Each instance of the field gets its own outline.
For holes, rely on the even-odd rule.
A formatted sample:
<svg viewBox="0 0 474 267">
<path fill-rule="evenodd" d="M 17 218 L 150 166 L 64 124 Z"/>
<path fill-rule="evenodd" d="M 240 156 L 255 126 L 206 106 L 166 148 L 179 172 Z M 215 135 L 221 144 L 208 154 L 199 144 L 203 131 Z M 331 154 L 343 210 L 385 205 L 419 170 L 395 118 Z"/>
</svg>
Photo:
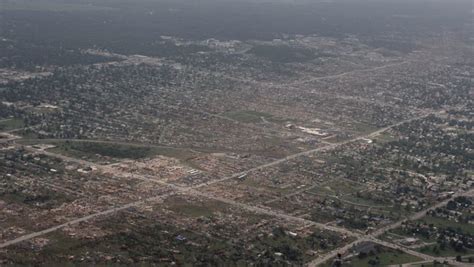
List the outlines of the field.
<svg viewBox="0 0 474 267">
<path fill-rule="evenodd" d="M 456 222 L 451 220 L 444 219 L 431 216 L 428 216 L 421 220 L 429 224 L 434 224 L 437 228 L 442 227 L 455 229 L 455 230 L 459 229 L 463 232 L 467 233 L 471 235 L 474 235 L 474 224 Z"/>
<path fill-rule="evenodd" d="M 439 245 L 430 245 L 418 249 L 416 250 L 422 253 L 438 257 L 455 257 L 458 255 L 468 256 L 469 255 L 474 255 L 474 250 L 468 250 L 464 252 L 459 252 L 450 247 L 444 248 L 446 249 L 441 249 Z"/>
<path fill-rule="evenodd" d="M 148 157 L 154 155 L 152 148 L 142 147 L 127 145 L 114 144 L 100 143 L 78 142 L 66 142 L 54 149 L 56 153 L 57 152 L 61 151 L 71 155 L 81 157 L 80 154 L 84 156 L 92 154 L 92 155 L 97 154 L 104 157 L 138 159 Z"/>
<path fill-rule="evenodd" d="M 404 253 L 400 251 L 395 250 L 384 247 L 378 247 L 377 251 L 372 250 L 368 253 L 361 253 L 353 257 L 348 260 L 345 260 L 342 266 L 347 267 L 363 267 L 380 266 L 399 265 L 407 263 L 417 262 L 423 260 L 415 256 Z M 321 266 L 325 267 L 330 267 L 333 260 L 331 260 L 323 265 Z"/>
<path fill-rule="evenodd" d="M 3 131 L 7 131 L 11 130 L 20 129 L 23 127 L 24 127 L 24 123 L 22 119 L 13 118 L 11 119 L 6 119 L 0 120 L 0 130 Z"/>
<path fill-rule="evenodd" d="M 136 144 L 126 144 L 118 142 L 107 142 L 105 141 L 99 142 L 84 140 L 62 141 L 44 140 L 43 143 L 55 145 L 56 146 L 49 151 L 72 157 L 83 158 L 98 162 L 106 162 L 104 161 L 116 162 L 122 159 L 128 159 L 137 160 L 156 156 L 160 155 L 178 159 L 184 162 L 189 162 L 195 152 L 192 152 L 186 149 L 172 148 L 164 146 L 151 146 Z M 27 141 L 26 140 L 25 144 L 32 143 Z M 36 142 L 41 141 L 39 138 Z"/>
<path fill-rule="evenodd" d="M 273 116 L 273 115 L 265 113 L 253 111 L 237 111 L 233 112 L 229 112 L 222 114 L 227 117 L 241 122 L 248 123 L 260 123 L 265 121 L 263 120 L 267 120 L 271 121 Z"/>
<path fill-rule="evenodd" d="M 75 4 L 63 2 L 56 0 L 38 0 L 34 1 L 24 0 L 17 0 L 13 1 L 2 1 L 2 10 L 16 11 L 20 10 L 37 11 L 65 12 L 80 11 L 101 11 L 114 10 L 114 8 L 103 6 L 99 6 L 91 4 L 87 4 L 83 3 Z"/>
<path fill-rule="evenodd" d="M 337 181 L 332 181 L 328 183 L 321 186 L 316 187 L 308 192 L 310 192 L 316 193 L 314 194 L 319 194 L 333 196 L 343 196 L 347 194 L 351 194 L 360 190 L 364 189 L 364 186 L 360 184 L 351 181 L 343 180 L 335 180 Z"/>
<path fill-rule="evenodd" d="M 381 266 L 394 265 L 420 261 L 421 259 L 417 257 L 407 254 L 401 252 L 394 251 L 384 252 L 362 259 L 355 257 L 352 262 L 352 266 L 368 267 L 373 266 L 369 262 L 378 258 L 380 267 Z"/>
</svg>

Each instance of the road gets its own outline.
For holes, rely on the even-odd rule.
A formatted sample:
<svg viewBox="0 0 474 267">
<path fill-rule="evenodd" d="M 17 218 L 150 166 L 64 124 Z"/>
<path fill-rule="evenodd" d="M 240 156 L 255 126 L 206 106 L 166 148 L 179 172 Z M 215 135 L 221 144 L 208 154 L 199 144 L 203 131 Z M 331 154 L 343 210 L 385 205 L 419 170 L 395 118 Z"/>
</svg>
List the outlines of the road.
<svg viewBox="0 0 474 267">
<path fill-rule="evenodd" d="M 317 77 L 309 79 L 302 81 L 295 82 L 290 84 L 288 84 L 292 86 L 304 84 L 320 80 L 339 78 L 350 75 L 356 73 L 370 72 L 379 70 L 391 67 L 403 65 L 408 63 L 412 61 L 407 60 L 405 61 L 399 62 L 391 64 L 389 64 L 377 67 L 365 69 L 355 70 L 350 71 L 339 74 L 325 76 Z"/>
<path fill-rule="evenodd" d="M 191 195 L 202 197 L 219 201 L 238 208 L 260 214 L 268 215 L 290 221 L 301 223 L 307 226 L 313 226 L 323 229 L 332 231 L 356 238 L 354 242 L 346 245 L 340 249 L 331 252 L 317 259 L 309 264 L 309 266 L 315 266 L 324 262 L 333 257 L 338 253 L 342 254 L 346 252 L 354 245 L 362 242 L 371 241 L 390 247 L 399 249 L 413 255 L 419 256 L 425 260 L 436 259 L 433 257 L 416 252 L 404 247 L 384 241 L 379 240 L 376 238 L 389 230 L 399 227 L 406 219 L 415 220 L 424 216 L 428 210 L 446 205 L 449 200 L 445 200 L 424 210 L 414 214 L 409 217 L 382 228 L 370 234 L 365 236 L 347 229 L 327 225 L 319 223 L 299 217 L 276 211 L 266 208 L 254 206 L 209 194 L 196 190 L 202 187 L 232 179 L 248 173 L 277 165 L 294 159 L 299 157 L 313 154 L 317 152 L 330 150 L 346 144 L 366 138 L 370 138 L 398 126 L 408 122 L 426 117 L 437 112 L 430 112 L 422 115 L 405 120 L 380 129 L 376 131 L 341 142 L 318 148 L 294 154 L 272 162 L 261 165 L 243 172 L 237 173 L 227 177 L 191 187 L 183 187 L 171 184 L 146 176 L 122 172 L 123 175 L 133 178 L 156 183 L 169 187 L 175 191 Z M 115 207 L 79 218 L 70 221 L 44 230 L 28 234 L 0 244 L 0 248 L 4 248 L 40 236 L 56 231 L 67 226 L 90 220 L 97 217 L 112 214 L 116 212 L 140 205 L 144 203 L 165 197 L 165 195 L 162 195 L 124 205 L 119 207 Z M 31 147 L 26 147 L 28 150 L 39 153 L 88 166 L 93 166 L 104 172 L 112 171 L 110 166 L 102 166 L 85 160 L 73 158 L 51 152 L 35 149 Z M 464 193 L 455 194 L 457 196 L 474 194 L 474 189 Z M 463 266 L 454 261 L 453 265 Z"/>
<path fill-rule="evenodd" d="M 248 170 L 243 172 L 237 173 L 227 177 L 191 187 L 182 187 L 164 182 L 144 176 L 132 174 L 124 174 L 130 177 L 153 182 L 168 186 L 177 191 L 220 201 L 230 205 L 237 206 L 243 209 L 262 214 L 279 217 L 286 220 L 291 220 L 308 224 L 324 229 L 333 231 L 351 236 L 355 236 L 359 237 L 359 235 L 343 228 L 340 228 L 318 223 L 298 217 L 276 212 L 271 210 L 253 206 L 218 197 L 203 193 L 195 189 L 221 182 L 238 177 L 244 174 L 277 165 L 302 156 L 307 155 L 326 150 L 333 149 L 339 146 L 365 138 L 371 137 L 407 122 L 422 118 L 430 114 L 423 115 L 408 119 L 378 130 L 363 136 L 356 137 L 352 139 L 322 147 L 291 155 L 286 157 Z M 0 244 L 0 248 L 4 247 L 34 238 L 60 229 L 67 225 L 82 222 L 100 216 L 105 215 L 134 206 L 140 205 L 143 201 L 138 201 L 130 204 L 89 215 L 85 217 L 73 220 L 65 224 L 57 226 L 41 231 L 29 234 L 7 242 Z M 84 160 L 65 156 L 47 151 L 35 149 L 31 147 L 25 147 L 30 151 L 44 154 L 48 156 L 59 158 L 66 161 L 75 162 L 85 166 L 93 166 L 105 172 L 109 172 L 112 170 L 107 166 L 103 166 Z"/>
<path fill-rule="evenodd" d="M 151 176 L 128 173 L 124 171 L 118 171 L 109 166 L 97 165 L 95 163 L 58 154 L 46 151 L 35 149 L 31 147 L 24 148 L 32 152 L 41 153 L 48 156 L 58 158 L 68 162 L 74 162 L 82 165 L 94 167 L 103 172 L 113 172 L 117 175 L 120 172 L 122 176 L 126 177 L 159 184 L 170 188 L 176 191 L 189 195 L 215 200 L 241 209 L 259 214 L 277 217 L 285 220 L 302 223 L 309 226 L 314 226 L 343 234 L 349 236 L 359 237 L 359 234 L 348 230 L 344 228 L 334 227 L 319 223 L 299 217 L 286 214 L 281 212 L 277 212 L 269 209 L 250 205 L 238 202 L 196 190 L 192 187 L 184 187 L 168 183 L 155 179 Z M 120 210 L 130 207 L 128 205 L 124 205 Z M 95 217 L 103 215 L 103 212 L 99 212 Z M 142 202 L 137 202 L 133 206 L 139 205 Z M 54 227 L 53 231 L 58 229 Z"/>
<path fill-rule="evenodd" d="M 381 235 L 387 231 L 394 229 L 400 226 L 404 221 L 409 220 L 416 220 L 420 219 L 425 216 L 428 211 L 431 210 L 445 206 L 453 198 L 460 196 L 470 196 L 470 197 L 474 196 L 474 189 L 464 192 L 459 192 L 453 195 L 452 198 L 447 199 L 442 201 L 423 210 L 413 214 L 408 217 L 393 224 L 384 227 L 379 229 L 370 235 L 376 237 Z"/>
<path fill-rule="evenodd" d="M 194 186 L 194 188 L 198 188 L 221 182 L 239 177 L 247 174 L 251 172 L 257 171 L 284 163 L 302 156 L 306 156 L 314 154 L 320 152 L 331 150 L 343 145 L 347 144 L 367 138 L 371 138 L 376 136 L 388 130 L 401 125 L 405 123 L 424 118 L 430 115 L 440 113 L 438 112 L 430 112 L 422 115 L 410 118 L 391 125 L 377 130 L 373 132 L 360 136 L 358 136 L 348 140 L 309 150 L 290 155 L 286 157 L 252 168 L 245 171 L 241 172 L 205 183 L 198 185 Z"/>
<path fill-rule="evenodd" d="M 163 194 L 165 195 L 158 196 L 135 202 L 130 203 L 119 207 L 115 207 L 99 212 L 88 215 L 83 217 L 68 221 L 68 222 L 46 229 L 36 232 L 31 233 L 6 242 L 0 243 L 0 249 L 41 236 L 61 229 L 78 223 L 85 222 L 98 217 L 108 215 L 137 206 L 160 199 L 167 196 L 169 194 Z"/>
<path fill-rule="evenodd" d="M 410 63 L 415 61 L 411 60 L 403 60 L 405 61 L 397 62 L 381 66 L 371 68 L 359 69 L 352 70 L 345 72 L 341 73 L 315 77 L 307 79 L 301 81 L 289 82 L 291 83 L 276 84 L 269 82 L 256 81 L 252 79 L 239 78 L 221 73 L 215 73 L 219 76 L 232 80 L 239 82 L 262 85 L 266 86 L 282 88 L 288 88 L 288 87 L 300 85 L 316 81 L 322 80 L 326 80 L 335 79 L 350 75 L 356 73 L 372 72 L 375 71 L 387 68 L 392 67 L 398 66 Z"/>
<path fill-rule="evenodd" d="M 347 253 L 353 246 L 362 242 L 366 242 L 371 241 L 392 248 L 399 249 L 408 254 L 414 255 L 427 261 L 437 260 L 442 262 L 446 260 L 451 264 L 455 266 L 469 266 L 462 263 L 457 262 L 452 259 L 440 258 L 434 257 L 417 252 L 405 247 L 384 241 L 377 239 L 377 238 L 385 233 L 390 230 L 400 227 L 402 223 L 408 220 L 416 220 L 420 219 L 425 216 L 428 211 L 445 206 L 452 198 L 441 201 L 423 210 L 413 214 L 392 224 L 386 226 L 375 231 L 368 235 L 359 238 L 353 242 L 335 251 L 329 253 L 312 261 L 308 266 L 317 266 L 336 256 L 338 253 L 343 254 Z M 456 193 L 453 197 L 462 196 L 474 196 L 474 189 L 464 192 L 460 192 Z"/>
<path fill-rule="evenodd" d="M 377 67 L 362 69 L 358 69 L 349 71 L 343 73 L 323 76 L 316 77 L 307 79 L 300 81 L 290 82 L 292 83 L 275 84 L 271 82 L 267 82 L 257 81 L 252 79 L 240 78 L 220 73 L 219 72 L 219 76 L 235 81 L 240 82 L 251 84 L 259 86 L 264 87 L 276 88 L 285 90 L 292 89 L 299 89 L 294 87 L 300 85 L 301 85 L 317 81 L 336 79 L 356 73 L 372 72 L 383 69 L 402 65 L 407 64 L 411 62 L 416 62 L 413 60 L 403 60 L 405 61 L 398 62 Z M 361 97 L 347 96 L 338 94 L 334 94 L 319 92 L 315 92 L 316 95 L 321 95 L 328 96 L 334 98 L 362 102 L 372 104 L 377 104 L 381 106 L 398 107 L 398 106 L 378 100 L 368 99 Z"/>
<path fill-rule="evenodd" d="M 376 67 L 361 69 L 356 69 L 341 73 L 315 77 L 299 81 L 280 84 L 275 84 L 271 82 L 264 82 L 251 79 L 233 76 L 219 72 L 211 71 L 199 71 L 200 73 L 207 74 L 213 74 L 230 80 L 267 87 L 284 89 L 286 90 L 292 87 L 318 81 L 336 79 L 351 75 L 357 73 L 373 72 L 387 68 L 394 67 L 417 61 L 415 60 L 403 60 L 403 61 L 392 63 L 385 65 Z M 130 60 L 136 64 L 138 60 L 141 63 L 153 65 L 155 61 L 163 61 L 163 59 L 154 57 L 142 56 L 131 56 L 116 54 L 113 55 L 126 60 Z M 384 106 L 393 106 L 393 105 L 379 101 L 357 97 L 343 96 L 338 94 L 334 94 L 330 97 L 345 99 L 375 104 L 374 103 Z M 242 123 L 227 117 L 217 114 L 208 113 L 208 115 L 242 124 Z M 182 64 L 169 60 L 165 60 L 171 64 Z M 91 51 L 92 54 L 104 54 L 101 52 Z M 202 113 L 206 113 L 208 112 L 196 111 Z M 109 63 L 99 63 L 102 64 L 111 64 Z"/>
</svg>

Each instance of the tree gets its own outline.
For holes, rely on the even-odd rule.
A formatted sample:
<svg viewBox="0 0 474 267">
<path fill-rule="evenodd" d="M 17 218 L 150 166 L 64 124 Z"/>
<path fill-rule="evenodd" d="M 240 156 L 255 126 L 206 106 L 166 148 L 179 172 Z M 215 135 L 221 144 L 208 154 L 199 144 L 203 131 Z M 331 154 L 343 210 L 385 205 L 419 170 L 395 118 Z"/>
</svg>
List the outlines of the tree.
<svg viewBox="0 0 474 267">
<path fill-rule="evenodd" d="M 376 266 L 378 264 L 376 260 L 374 259 L 370 259 L 368 262 L 368 264 L 372 266 Z"/>
<path fill-rule="evenodd" d="M 454 210 L 458 207 L 457 206 L 456 202 L 455 202 L 451 200 L 450 200 L 447 205 L 446 208 L 450 210 Z"/>
<path fill-rule="evenodd" d="M 358 256 L 359 259 L 363 259 L 367 257 L 368 256 L 366 252 L 361 251 L 358 255 Z"/>
</svg>

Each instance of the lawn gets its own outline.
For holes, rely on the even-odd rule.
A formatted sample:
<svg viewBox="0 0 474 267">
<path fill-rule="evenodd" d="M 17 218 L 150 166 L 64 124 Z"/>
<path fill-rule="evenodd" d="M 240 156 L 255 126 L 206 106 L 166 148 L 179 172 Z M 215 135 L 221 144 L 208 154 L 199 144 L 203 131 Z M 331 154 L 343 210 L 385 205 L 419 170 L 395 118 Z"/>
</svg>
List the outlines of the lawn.
<svg viewBox="0 0 474 267">
<path fill-rule="evenodd" d="M 154 155 L 153 149 L 151 148 L 127 145 L 115 144 L 104 143 L 80 142 L 70 142 L 66 141 L 58 144 L 56 148 L 50 149 L 54 152 L 80 158 L 85 157 L 89 158 L 98 155 L 105 157 L 118 158 L 123 159 L 121 158 L 138 159 L 148 157 Z"/>
<path fill-rule="evenodd" d="M 50 143 L 56 145 L 56 147 L 49 150 L 52 152 L 76 158 L 86 158 L 89 160 L 99 162 L 105 160 L 113 162 L 113 159 L 134 159 L 134 160 L 151 157 L 159 155 L 175 158 L 181 160 L 186 164 L 192 156 L 192 152 L 185 149 L 178 149 L 166 147 L 149 146 L 135 144 L 131 144 L 91 142 L 85 141 L 48 141 L 45 143 Z M 35 143 L 41 143 L 41 140 L 36 140 Z"/>
<path fill-rule="evenodd" d="M 10 119 L 0 120 L 0 131 L 6 131 L 23 128 L 25 125 L 22 119 L 14 118 Z"/>
<path fill-rule="evenodd" d="M 263 119 L 270 121 L 272 120 L 273 115 L 266 113 L 259 112 L 253 111 L 249 111 L 243 110 L 245 111 L 237 111 L 227 112 L 223 114 L 225 117 L 245 123 L 256 123 L 263 122 Z"/>
<path fill-rule="evenodd" d="M 347 128 L 358 133 L 370 133 L 377 130 L 378 128 L 372 125 L 367 124 L 365 123 L 360 122 L 356 123 L 352 123 L 352 124 L 347 126 Z"/>
<path fill-rule="evenodd" d="M 375 260 L 377 256 L 378 257 L 380 262 L 379 266 L 384 266 L 397 264 L 401 264 L 420 261 L 421 259 L 415 256 L 410 255 L 402 252 L 394 251 L 385 251 L 373 256 L 369 256 L 369 257 L 362 259 L 357 258 L 359 257 L 355 257 L 352 261 L 352 265 L 355 266 L 365 267 L 366 266 L 373 266 L 369 264 L 370 259 L 371 260 Z"/>
<path fill-rule="evenodd" d="M 342 267 L 364 267 L 383 266 L 403 264 L 408 263 L 421 261 L 421 259 L 415 256 L 404 253 L 403 252 L 390 249 L 384 247 L 382 252 L 367 256 L 363 258 L 359 258 L 358 256 L 354 256 L 349 262 L 347 261 L 343 263 Z M 334 259 L 332 259 L 320 266 L 325 267 L 330 267 Z M 379 263 L 375 265 L 371 265 L 369 262 L 373 261 L 377 261 L 377 259 Z"/>
<path fill-rule="evenodd" d="M 358 197 L 353 195 L 349 195 L 341 198 L 341 200 L 349 204 L 351 204 L 363 206 L 367 206 L 380 208 L 385 209 L 385 208 L 390 209 L 392 205 L 388 203 L 378 202 L 375 200 L 367 199 L 360 197 Z"/>
<path fill-rule="evenodd" d="M 440 247 L 437 244 L 433 245 L 429 245 L 418 249 L 416 250 L 422 253 L 438 257 L 454 257 L 458 255 L 469 255 L 474 254 L 474 250 L 469 250 L 465 252 L 460 252 L 456 251 L 451 247 L 447 247 L 443 250 L 439 249 L 435 251 L 437 251 L 437 253 L 435 253 L 434 249 L 437 245 L 438 249 Z"/>
<path fill-rule="evenodd" d="M 388 143 L 396 140 L 398 139 L 391 134 L 387 132 L 382 132 L 384 133 L 381 133 L 375 137 L 374 138 L 375 142 L 378 143 Z"/>
<path fill-rule="evenodd" d="M 220 202 L 210 200 L 203 202 L 192 202 L 188 200 L 182 198 L 178 196 L 173 196 L 168 198 L 164 201 L 164 205 L 169 209 L 175 212 L 185 216 L 194 217 L 210 217 L 216 212 L 220 212 L 224 211 L 227 207 L 226 205 Z"/>
<path fill-rule="evenodd" d="M 416 264 L 412 266 L 415 267 L 448 267 L 452 265 L 449 265 L 441 263 L 419 263 L 421 264 Z"/>
<path fill-rule="evenodd" d="M 99 6 L 87 3 L 68 3 L 51 0 L 33 0 L 35 1 L 27 0 L 16 0 L 14 1 L 2 1 L 2 10 L 9 10 L 13 11 L 17 10 L 40 11 L 51 11 L 55 12 L 74 11 L 88 11 L 111 10 L 115 10 L 111 7 Z"/>
<path fill-rule="evenodd" d="M 249 53 L 273 62 L 282 63 L 304 62 L 309 61 L 314 59 L 318 56 L 310 49 L 299 47 L 293 47 L 285 45 L 256 45 L 246 53 Z"/>
<path fill-rule="evenodd" d="M 427 216 L 421 220 L 429 224 L 433 224 L 437 227 L 450 227 L 454 229 L 458 229 L 459 228 L 464 232 L 469 234 L 474 235 L 474 225 L 466 223 L 462 223 L 449 220 L 441 218 L 429 216 Z"/>
<path fill-rule="evenodd" d="M 312 192 L 316 194 L 331 195 L 343 195 L 352 193 L 363 189 L 363 186 L 357 183 L 346 180 L 336 180 L 331 182 L 330 182 L 322 186 L 313 188 L 313 189 L 309 191 Z"/>
</svg>

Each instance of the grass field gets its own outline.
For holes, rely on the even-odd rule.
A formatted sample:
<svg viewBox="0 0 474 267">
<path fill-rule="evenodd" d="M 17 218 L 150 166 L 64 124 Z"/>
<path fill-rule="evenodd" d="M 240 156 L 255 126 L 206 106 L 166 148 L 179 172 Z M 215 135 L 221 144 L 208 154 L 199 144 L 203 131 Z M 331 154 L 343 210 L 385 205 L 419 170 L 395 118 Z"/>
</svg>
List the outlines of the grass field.
<svg viewBox="0 0 474 267">
<path fill-rule="evenodd" d="M 428 224 L 432 224 L 438 228 L 451 228 L 456 230 L 460 229 L 463 233 L 474 234 L 474 225 L 465 223 L 461 223 L 441 218 L 431 216 L 427 216 L 420 220 L 420 222 Z M 459 255 L 469 255 L 474 254 L 474 250 L 468 250 L 465 252 L 461 252 L 455 251 L 452 247 L 448 246 L 444 249 L 440 249 L 439 244 L 434 244 L 419 248 L 416 250 L 422 253 L 431 255 L 435 256 L 446 257 L 453 257 Z M 436 238 L 434 237 L 427 238 L 421 235 L 417 235 L 416 237 L 425 242 L 436 242 Z M 397 235 L 402 236 L 406 236 L 406 234 L 398 228 L 391 231 Z"/>
<path fill-rule="evenodd" d="M 352 195 L 348 195 L 341 198 L 341 200 L 346 202 L 347 203 L 357 205 L 374 207 L 385 208 L 390 208 L 391 206 L 390 204 L 381 202 L 378 202 L 374 200 L 368 199 L 363 198 Z"/>
<path fill-rule="evenodd" d="M 160 147 L 154 146 L 148 147 L 144 145 L 113 143 L 88 142 L 87 140 L 81 141 L 47 141 L 44 143 L 50 143 L 57 146 L 49 151 L 76 158 L 86 158 L 92 161 L 100 161 L 107 157 L 108 160 L 115 159 L 138 159 L 157 156 L 160 155 L 178 159 L 184 162 L 188 162 L 193 156 L 193 153 L 185 149 L 181 149 L 165 147 Z M 35 143 L 41 143 L 40 140 L 36 140 Z"/>
<path fill-rule="evenodd" d="M 464 232 L 469 234 L 474 235 L 474 225 L 466 223 L 461 223 L 453 221 L 435 217 L 429 216 L 426 217 L 421 220 L 429 224 L 433 224 L 437 227 L 450 227 L 456 229 L 460 229 Z"/>
<path fill-rule="evenodd" d="M 2 1 L 2 10 L 7 11 L 21 10 L 36 11 L 51 11 L 55 12 L 72 11 L 88 11 L 109 10 L 113 10 L 113 8 L 103 6 L 99 6 L 88 3 L 65 3 L 64 1 L 50 0 L 33 0 L 35 1 L 27 0 L 17 0 L 13 1 Z"/>
<path fill-rule="evenodd" d="M 362 133 L 365 134 L 370 133 L 377 130 L 378 128 L 372 125 L 371 125 L 364 123 L 360 122 L 362 123 L 353 123 L 349 126 L 350 125 L 346 126 L 347 128 L 358 133 Z"/>
<path fill-rule="evenodd" d="M 266 113 L 259 112 L 253 111 L 247 111 L 243 110 L 245 111 L 237 111 L 227 112 L 223 114 L 226 117 L 245 123 L 256 123 L 263 122 L 263 119 L 270 121 L 273 119 L 273 115 Z"/>
<path fill-rule="evenodd" d="M 212 216 L 216 212 L 221 212 L 227 208 L 227 206 L 220 202 L 210 200 L 203 202 L 192 202 L 182 198 L 179 196 L 174 196 L 166 199 L 164 203 L 167 208 L 182 215 L 192 217 L 202 217 L 200 216 L 208 217 Z"/>
<path fill-rule="evenodd" d="M 358 256 L 353 257 L 350 262 L 346 262 L 341 266 L 346 267 L 358 267 L 379 266 L 383 266 L 396 265 L 408 263 L 421 261 L 422 259 L 402 252 L 390 249 L 384 248 L 382 252 L 369 256 L 363 258 L 359 258 Z M 320 266 L 323 267 L 331 267 L 332 259 Z M 376 261 L 379 263 L 375 265 L 369 264 L 372 261 Z"/>
<path fill-rule="evenodd" d="M 259 57 L 264 58 L 270 61 L 274 62 L 283 63 L 304 62 L 312 60 L 316 58 L 317 56 L 312 50 L 304 48 L 298 47 L 294 47 L 283 45 L 257 45 L 248 51 L 247 53 L 253 54 Z"/>
<path fill-rule="evenodd" d="M 401 252 L 395 251 L 387 251 L 378 254 L 374 256 L 368 257 L 364 259 L 360 259 L 356 257 L 354 258 L 352 262 L 353 266 L 361 266 L 359 267 L 371 266 L 373 266 L 369 264 L 370 259 L 375 260 L 376 257 L 378 257 L 380 262 L 379 266 L 384 266 L 397 264 L 401 264 L 420 261 L 421 259 L 417 257 Z"/>
<path fill-rule="evenodd" d="M 420 261 L 423 260 L 415 256 L 410 255 L 403 252 L 390 249 L 384 247 L 381 252 L 361 258 L 357 256 L 353 257 L 350 262 L 346 262 L 341 266 L 348 267 L 364 267 L 381 266 L 396 265 Z M 331 260 L 322 265 L 324 267 L 330 267 L 333 260 Z M 368 263 L 373 261 L 378 261 L 378 265 L 372 265 Z"/>
<path fill-rule="evenodd" d="M 374 137 L 374 141 L 378 143 L 389 143 L 389 142 L 397 140 L 397 138 L 391 134 L 387 132 L 384 132 Z"/>
<path fill-rule="evenodd" d="M 21 128 L 25 126 L 23 120 L 15 118 L 10 119 L 0 120 L 0 131 L 7 131 Z"/>
<path fill-rule="evenodd" d="M 363 186 L 357 183 L 345 180 L 338 180 L 325 184 L 326 185 L 316 187 L 309 191 L 316 194 L 327 195 L 343 195 L 352 193 L 363 189 Z"/>
<path fill-rule="evenodd" d="M 465 252 L 460 252 L 456 251 L 451 247 L 446 247 L 445 249 L 438 249 L 435 253 L 434 249 L 436 246 L 440 247 L 437 245 L 430 245 L 418 249 L 416 250 L 422 253 L 438 257 L 454 257 L 458 255 L 470 255 L 474 254 L 474 250 L 469 250 Z"/>
<path fill-rule="evenodd" d="M 65 141 L 67 142 L 60 143 L 57 147 L 52 149 L 52 151 L 77 157 L 88 157 L 96 155 L 105 156 L 103 157 L 122 158 L 137 159 L 151 156 L 155 154 L 153 148 L 142 147 L 126 145 L 120 145 L 105 143 L 74 142 L 69 142 Z"/>
<path fill-rule="evenodd" d="M 411 266 L 414 267 L 448 267 L 453 265 L 449 265 L 441 263 L 421 263 L 419 264 L 415 264 Z"/>
</svg>

